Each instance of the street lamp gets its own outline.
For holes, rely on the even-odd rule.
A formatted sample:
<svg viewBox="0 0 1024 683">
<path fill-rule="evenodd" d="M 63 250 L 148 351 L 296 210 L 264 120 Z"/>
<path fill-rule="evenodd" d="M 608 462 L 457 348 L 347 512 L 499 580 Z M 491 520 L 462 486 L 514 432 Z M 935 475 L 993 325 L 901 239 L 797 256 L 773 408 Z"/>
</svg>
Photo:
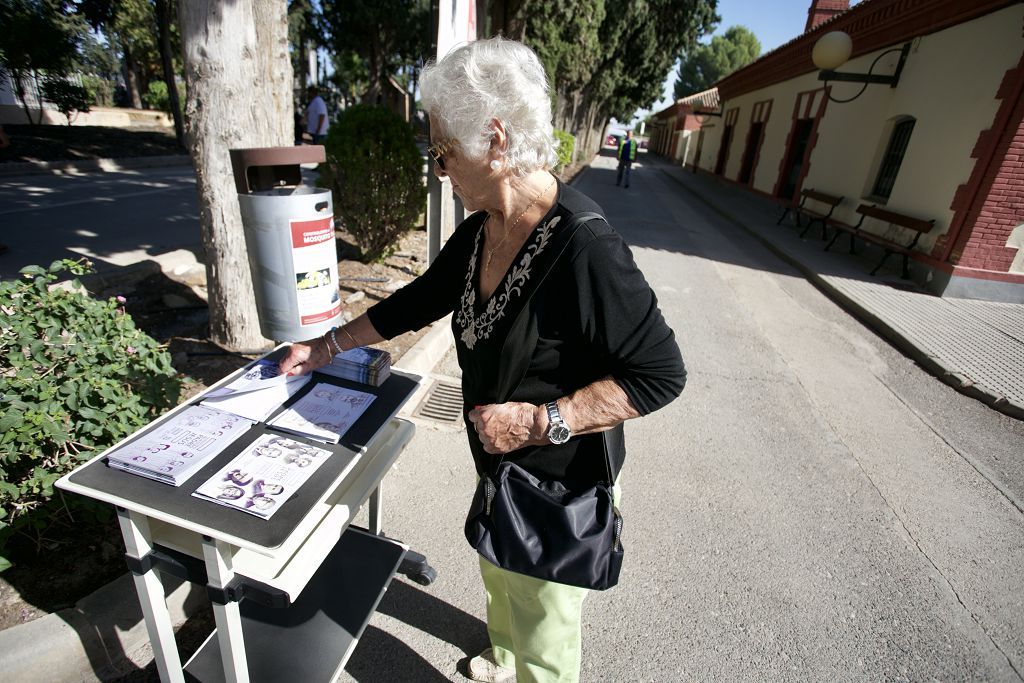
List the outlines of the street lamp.
<svg viewBox="0 0 1024 683">
<path fill-rule="evenodd" d="M 812 53 L 812 61 L 820 69 L 819 78 L 827 86 L 829 81 L 864 83 L 863 87 L 854 96 L 847 99 L 837 99 L 828 94 L 829 99 L 837 103 L 846 103 L 857 99 L 865 90 L 869 84 L 888 84 L 892 89 L 896 87 L 911 46 L 910 42 L 905 43 L 902 47 L 890 49 L 878 55 L 872 63 L 866 74 L 836 72 L 835 69 L 843 65 L 849 58 L 852 52 L 852 39 L 843 31 L 834 31 L 824 35 L 815 43 Z M 874 75 L 873 70 L 881 58 L 893 52 L 900 52 L 899 60 L 893 75 Z"/>
</svg>

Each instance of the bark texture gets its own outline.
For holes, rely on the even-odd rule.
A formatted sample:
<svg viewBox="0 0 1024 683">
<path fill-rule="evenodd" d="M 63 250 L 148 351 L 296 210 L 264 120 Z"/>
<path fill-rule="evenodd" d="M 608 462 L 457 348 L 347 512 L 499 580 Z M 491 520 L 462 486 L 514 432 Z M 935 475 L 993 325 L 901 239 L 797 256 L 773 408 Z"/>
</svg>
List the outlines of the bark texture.
<svg viewBox="0 0 1024 683">
<path fill-rule="evenodd" d="M 293 145 L 292 69 L 288 52 L 287 6 L 285 0 L 182 0 L 178 3 L 184 55 L 187 90 L 186 116 L 189 147 L 196 173 L 208 280 L 211 340 L 225 348 L 236 351 L 266 348 L 268 343 L 260 333 L 243 231 L 228 151 L 235 148 L 286 146 Z"/>
</svg>

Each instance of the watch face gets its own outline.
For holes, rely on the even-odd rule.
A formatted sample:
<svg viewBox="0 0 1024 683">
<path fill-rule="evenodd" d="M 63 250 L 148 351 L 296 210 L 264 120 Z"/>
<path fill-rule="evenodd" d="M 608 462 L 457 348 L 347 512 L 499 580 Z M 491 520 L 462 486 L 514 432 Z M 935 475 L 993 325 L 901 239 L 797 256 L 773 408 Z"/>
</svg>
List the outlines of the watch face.
<svg viewBox="0 0 1024 683">
<path fill-rule="evenodd" d="M 551 427 L 548 436 L 550 441 L 555 444 L 562 444 L 568 441 L 570 436 L 570 430 L 565 426 L 560 424 Z"/>
</svg>

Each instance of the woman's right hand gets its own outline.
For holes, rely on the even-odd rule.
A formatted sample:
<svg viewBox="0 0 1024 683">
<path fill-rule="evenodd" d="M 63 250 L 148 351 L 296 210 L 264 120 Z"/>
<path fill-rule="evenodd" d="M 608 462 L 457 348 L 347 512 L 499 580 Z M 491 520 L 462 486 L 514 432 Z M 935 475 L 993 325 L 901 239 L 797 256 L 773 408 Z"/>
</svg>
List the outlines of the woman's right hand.
<svg viewBox="0 0 1024 683">
<path fill-rule="evenodd" d="M 331 362 L 333 355 L 324 336 L 303 342 L 296 342 L 290 346 L 279 364 L 281 373 L 288 375 L 304 375 Z"/>
</svg>

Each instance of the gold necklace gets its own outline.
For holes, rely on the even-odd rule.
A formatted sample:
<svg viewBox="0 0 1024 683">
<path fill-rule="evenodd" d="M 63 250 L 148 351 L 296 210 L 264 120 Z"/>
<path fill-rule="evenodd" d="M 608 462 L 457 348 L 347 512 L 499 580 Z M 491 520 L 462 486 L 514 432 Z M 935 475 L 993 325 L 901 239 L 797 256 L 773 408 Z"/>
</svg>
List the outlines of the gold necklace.
<svg viewBox="0 0 1024 683">
<path fill-rule="evenodd" d="M 488 251 L 485 264 L 485 268 L 489 268 L 494 254 L 506 241 L 519 222 L 533 206 L 541 196 L 545 194 L 555 182 L 555 177 L 552 176 L 551 182 L 533 198 L 521 214 L 519 215 L 510 228 L 506 229 L 504 236 L 496 246 Z M 488 215 L 488 221 L 490 216 Z"/>
</svg>

